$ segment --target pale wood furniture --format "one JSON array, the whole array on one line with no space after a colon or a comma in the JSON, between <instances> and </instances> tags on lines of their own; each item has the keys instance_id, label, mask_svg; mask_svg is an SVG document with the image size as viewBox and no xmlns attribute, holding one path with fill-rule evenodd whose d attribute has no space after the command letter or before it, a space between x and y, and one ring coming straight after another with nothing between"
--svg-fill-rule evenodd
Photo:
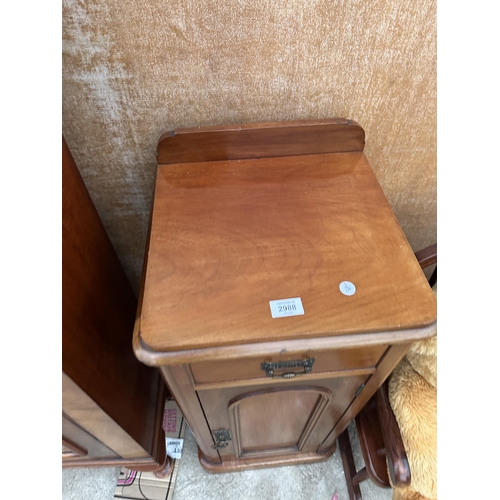
<instances>
[{"instance_id":1,"label":"pale wood furniture","mask_svg":"<svg viewBox=\"0 0 500 500\"><path fill-rule=\"evenodd\" d=\"M435 333L436 303L425 277L364 154L364 130L354 121L343 119L176 130L161 137L158 146L158 168L143 279L133 339L135 355L147 365L159 367L197 439L201 464L213 472L324 460L333 453L337 438L379 387L415 340ZM270 301L300 297L305 314L273 318ZM355 294L344 295L346 280L356 286ZM301 308L296 300L290 307Z\"/></svg>"},{"instance_id":2,"label":"pale wood furniture","mask_svg":"<svg viewBox=\"0 0 500 500\"><path fill-rule=\"evenodd\" d=\"M346 482L350 500L362 500L360 483L369 479L382 488L390 488L392 484L397 487L403 487L411 485L411 473L406 452L397 421L390 404L388 393L388 384L386 380L375 394L358 414L355 419L360 446L365 465L357 471L354 460L348 428L341 434L338 439ZM429 279L429 286L434 286L437 281L437 243L418 251L415 255L422 269L429 267L435 264L436 266Z\"/></svg>"},{"instance_id":3,"label":"pale wood furniture","mask_svg":"<svg viewBox=\"0 0 500 500\"><path fill-rule=\"evenodd\" d=\"M132 469L155 471L160 475L167 473L171 462L167 459L164 432L162 428L163 408L166 396L166 387L157 370L141 364L132 353L131 340L137 304L137 299L127 279L66 143L63 137L62 144L62 367L62 467L88 467L125 466Z\"/></svg>"}]
</instances>

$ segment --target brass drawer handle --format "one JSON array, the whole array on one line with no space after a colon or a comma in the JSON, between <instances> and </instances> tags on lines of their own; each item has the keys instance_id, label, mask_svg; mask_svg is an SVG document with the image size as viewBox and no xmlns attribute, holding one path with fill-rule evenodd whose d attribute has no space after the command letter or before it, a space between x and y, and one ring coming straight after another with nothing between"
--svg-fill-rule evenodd
<instances>
[{"instance_id":1,"label":"brass drawer handle","mask_svg":"<svg viewBox=\"0 0 500 500\"><path fill-rule=\"evenodd\" d=\"M314 362L314 358L306 358L308 359L294 360L290 361L270 362L261 362L261 369L265 371L267 377L278 378L286 378L284 379L294 378L298 376L304 375L312 371L312 367ZM301 372L287 372L279 374L274 374L275 370L287 369L294 368L299 368L301 367L305 370Z\"/></svg>"}]
</instances>

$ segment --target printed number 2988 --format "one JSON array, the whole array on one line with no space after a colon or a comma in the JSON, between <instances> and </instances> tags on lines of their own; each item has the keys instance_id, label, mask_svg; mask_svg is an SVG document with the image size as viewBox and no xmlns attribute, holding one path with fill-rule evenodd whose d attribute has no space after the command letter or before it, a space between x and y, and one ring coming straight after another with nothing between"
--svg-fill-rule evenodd
<instances>
[{"instance_id":1,"label":"printed number 2988","mask_svg":"<svg viewBox=\"0 0 500 500\"><path fill-rule=\"evenodd\" d=\"M288 304L284 305L278 305L278 310L280 313L292 311L295 311L297 308L295 304Z\"/></svg>"}]
</instances>

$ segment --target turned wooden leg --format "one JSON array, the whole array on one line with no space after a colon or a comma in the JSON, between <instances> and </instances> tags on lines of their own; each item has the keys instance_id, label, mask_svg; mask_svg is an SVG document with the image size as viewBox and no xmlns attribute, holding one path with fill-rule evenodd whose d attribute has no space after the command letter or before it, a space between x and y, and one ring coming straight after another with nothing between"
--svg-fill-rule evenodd
<instances>
[{"instance_id":1,"label":"turned wooden leg","mask_svg":"<svg viewBox=\"0 0 500 500\"><path fill-rule=\"evenodd\" d=\"M341 454L345 478L350 500L362 500L361 490L358 484L367 478L367 472L365 468L358 472L356 470L348 432L347 428L338 438L340 452Z\"/></svg>"},{"instance_id":2,"label":"turned wooden leg","mask_svg":"<svg viewBox=\"0 0 500 500\"><path fill-rule=\"evenodd\" d=\"M164 466L160 469L154 471L154 475L158 478L164 478L169 476L172 470L173 466L173 461L171 457L167 456L166 457L166 458Z\"/></svg>"}]
</instances>

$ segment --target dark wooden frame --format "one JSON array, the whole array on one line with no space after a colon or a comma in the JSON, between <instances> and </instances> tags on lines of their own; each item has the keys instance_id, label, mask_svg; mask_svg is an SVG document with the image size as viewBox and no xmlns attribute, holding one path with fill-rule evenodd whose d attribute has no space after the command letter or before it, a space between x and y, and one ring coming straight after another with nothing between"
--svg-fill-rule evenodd
<instances>
[{"instance_id":1,"label":"dark wooden frame","mask_svg":"<svg viewBox=\"0 0 500 500\"><path fill-rule=\"evenodd\" d=\"M131 339L134 327L137 300L85 185L71 153L63 137L62 142L62 383L62 435L63 446L62 467L92 467L125 466L134 470L153 471L160 475L168 473L171 463L166 454L165 434L162 427L164 404L168 393L158 370L145 366L136 359L133 353Z\"/></svg>"}]
</instances>

